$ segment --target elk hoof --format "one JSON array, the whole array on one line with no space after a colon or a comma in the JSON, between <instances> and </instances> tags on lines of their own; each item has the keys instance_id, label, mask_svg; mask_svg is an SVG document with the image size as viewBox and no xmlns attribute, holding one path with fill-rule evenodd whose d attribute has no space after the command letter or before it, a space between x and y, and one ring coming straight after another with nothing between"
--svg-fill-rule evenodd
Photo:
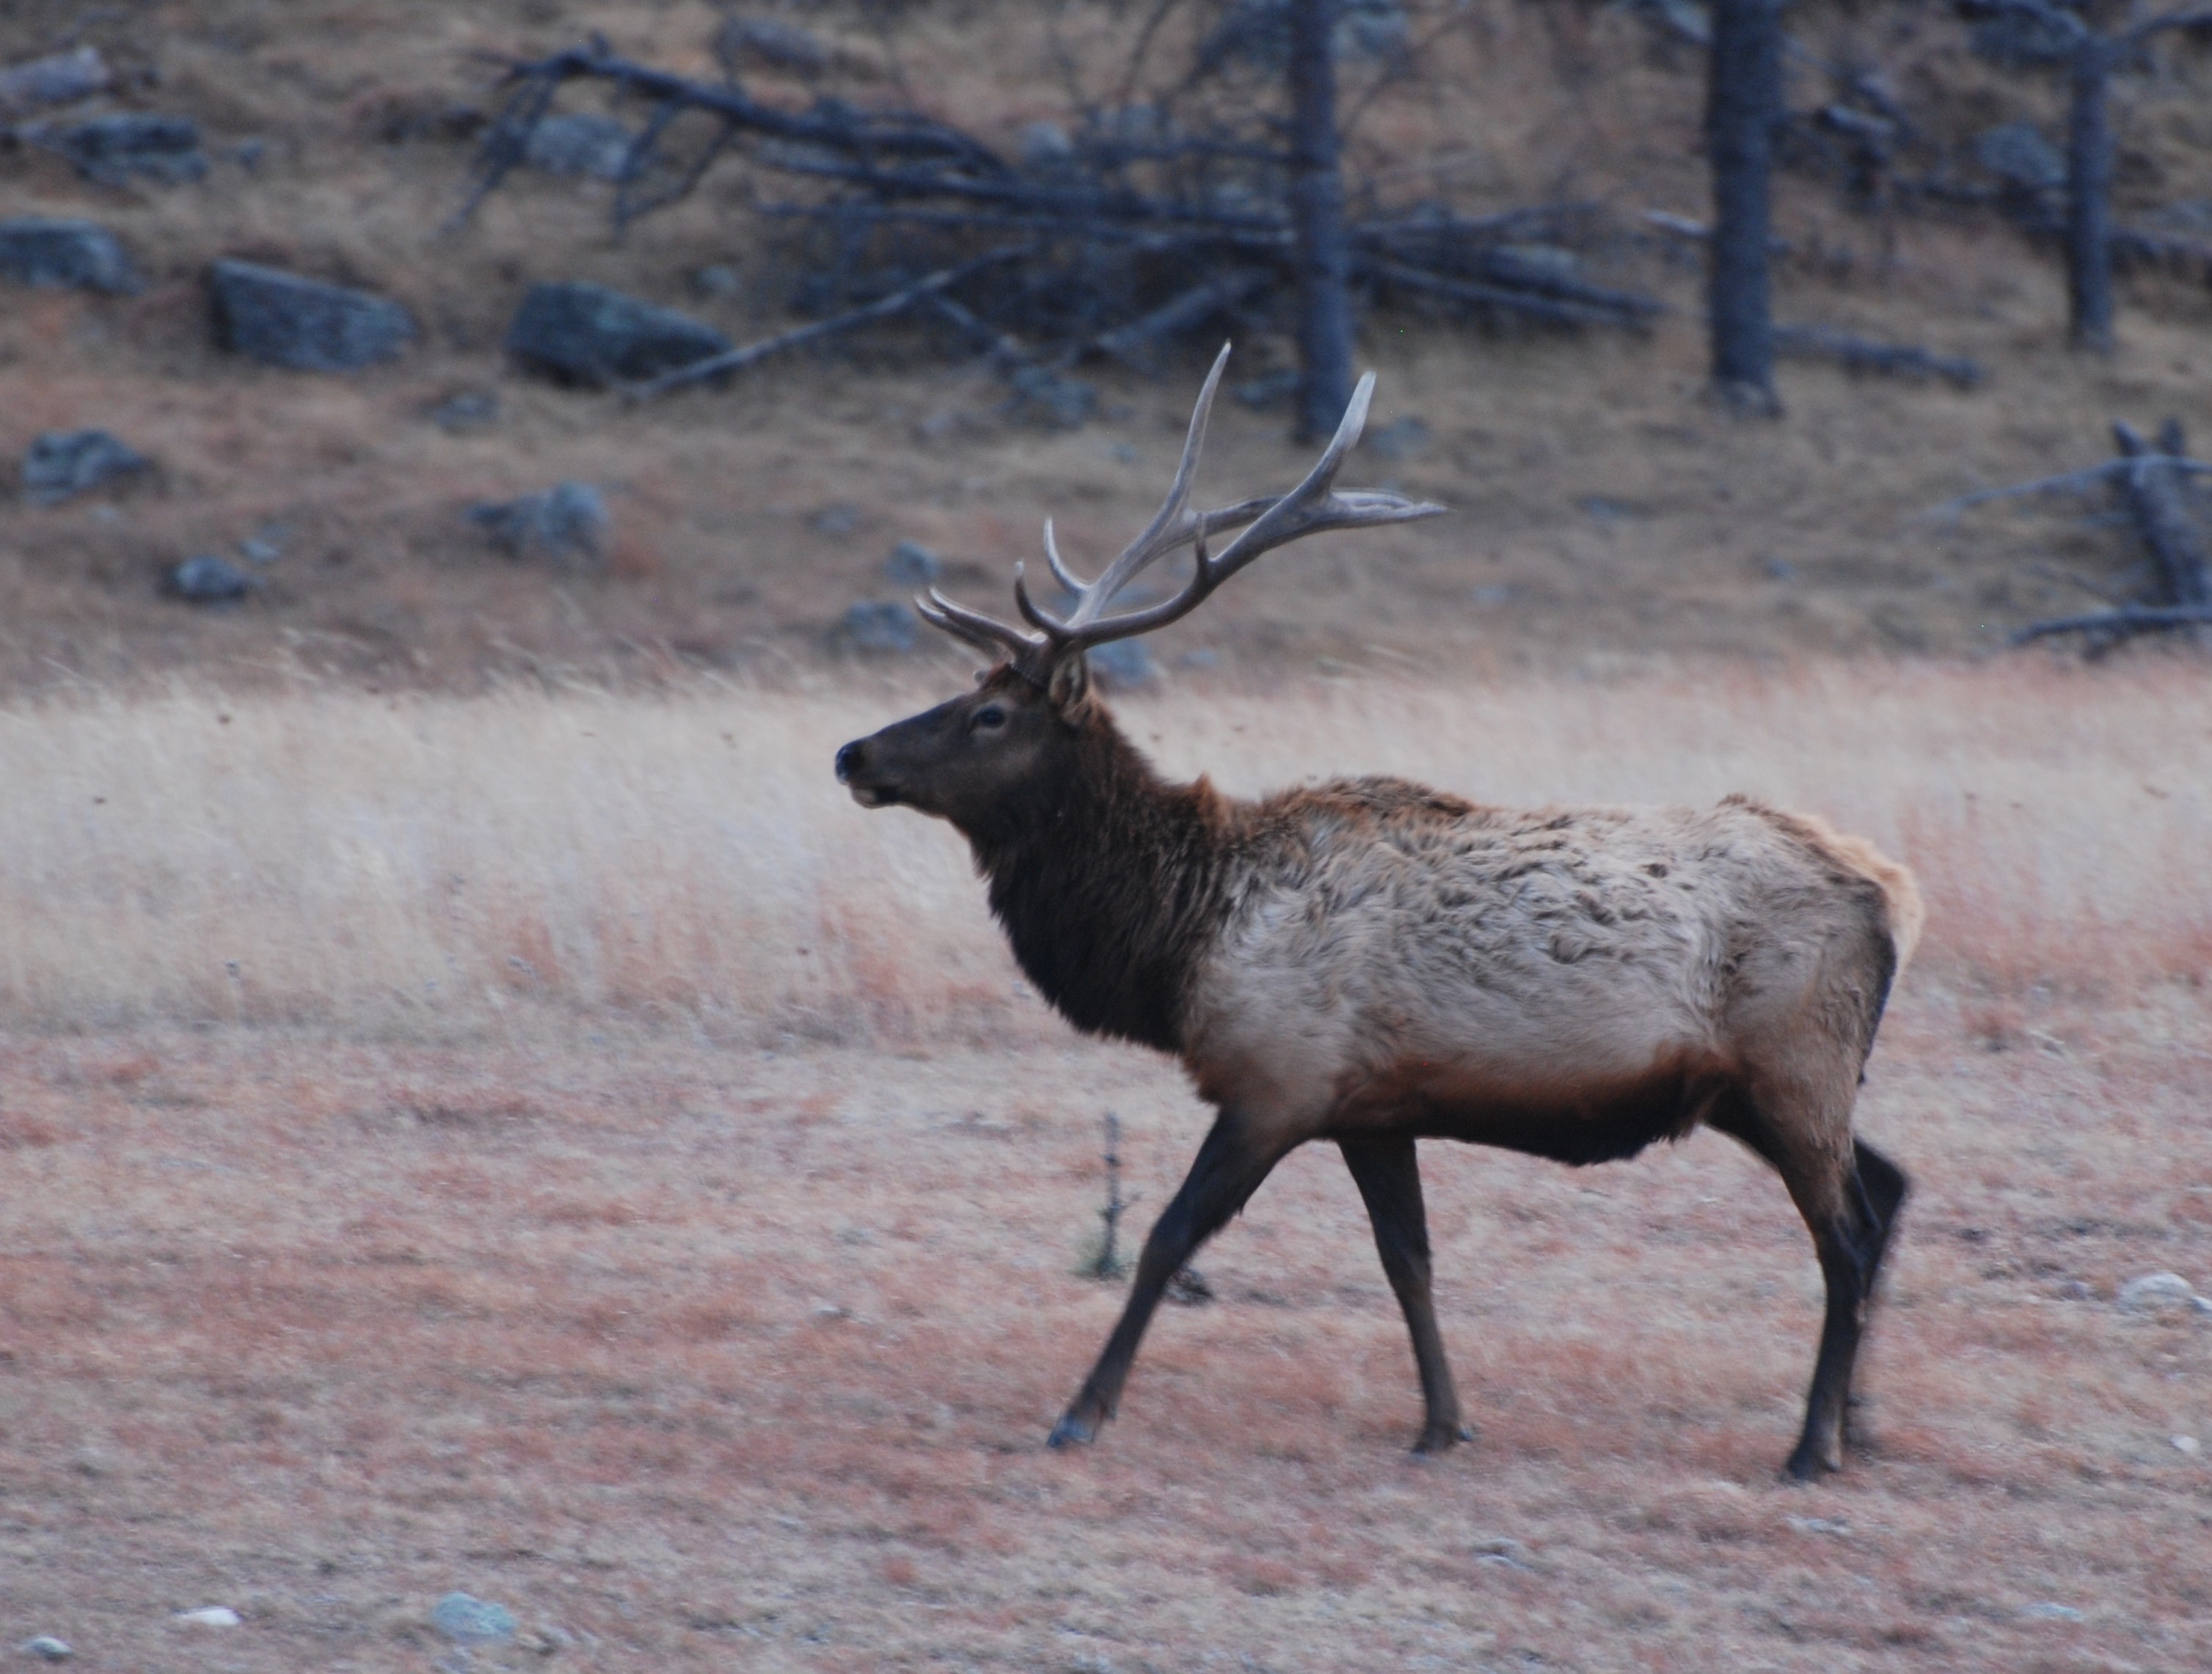
<instances>
[{"instance_id":1,"label":"elk hoof","mask_svg":"<svg viewBox=\"0 0 2212 1674\"><path fill-rule=\"evenodd\" d=\"M1824 1476L1839 1472L1842 1467L1840 1459L1824 1456L1814 1449L1801 1447L1790 1458L1781 1473L1784 1479L1801 1483L1813 1482Z\"/></svg>"},{"instance_id":2,"label":"elk hoof","mask_svg":"<svg viewBox=\"0 0 2212 1674\"><path fill-rule=\"evenodd\" d=\"M1084 1419L1072 1412L1062 1416L1055 1424L1048 1437L1048 1447L1056 1450L1077 1445L1088 1445L1095 1441L1097 1431L1096 1423Z\"/></svg>"},{"instance_id":3,"label":"elk hoof","mask_svg":"<svg viewBox=\"0 0 2212 1674\"><path fill-rule=\"evenodd\" d=\"M1444 1426L1434 1426L1425 1428L1412 1450L1416 1456L1438 1455L1462 1442L1472 1442L1475 1434L1470 1427L1455 1423Z\"/></svg>"}]
</instances>

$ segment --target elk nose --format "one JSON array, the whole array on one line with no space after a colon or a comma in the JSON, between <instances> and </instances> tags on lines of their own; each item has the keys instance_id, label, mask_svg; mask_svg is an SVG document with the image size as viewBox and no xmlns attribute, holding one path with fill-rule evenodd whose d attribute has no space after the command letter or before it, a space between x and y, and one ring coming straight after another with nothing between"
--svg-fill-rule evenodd
<instances>
[{"instance_id":1,"label":"elk nose","mask_svg":"<svg viewBox=\"0 0 2212 1674\"><path fill-rule=\"evenodd\" d=\"M837 751L835 760L836 777L840 783L848 782L850 776L859 767L862 747L860 742L848 743Z\"/></svg>"}]
</instances>

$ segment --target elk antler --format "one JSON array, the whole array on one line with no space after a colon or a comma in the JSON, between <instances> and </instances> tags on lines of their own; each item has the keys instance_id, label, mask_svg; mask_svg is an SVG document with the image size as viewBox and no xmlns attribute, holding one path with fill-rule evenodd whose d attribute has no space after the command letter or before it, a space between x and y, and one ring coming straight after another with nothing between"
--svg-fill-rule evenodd
<instances>
[{"instance_id":1,"label":"elk antler","mask_svg":"<svg viewBox=\"0 0 2212 1674\"><path fill-rule=\"evenodd\" d=\"M1014 588L1017 607L1034 633L962 606L933 588L915 606L926 620L983 651L1005 652L1018 671L1040 686L1048 684L1056 664L1091 646L1144 633L1187 616L1224 580L1273 548L1322 531L1410 521L1440 514L1446 508L1387 492L1334 491L1334 476L1362 433L1375 382L1372 371L1362 377L1328 448L1303 481L1285 495L1257 497L1209 512L1187 507L1212 403L1231 351L1224 343L1198 397L1176 476L1159 510L1146 528L1091 583L1080 580L1061 559L1049 519L1045 525L1044 549L1051 573L1077 601L1066 617L1055 617L1031 600L1021 565L1016 567ZM1188 542L1194 547L1196 562L1191 580L1174 597L1143 609L1108 617L1105 607L1144 569ZM1243 531L1218 555L1207 553L1208 537L1240 526Z\"/></svg>"}]
</instances>

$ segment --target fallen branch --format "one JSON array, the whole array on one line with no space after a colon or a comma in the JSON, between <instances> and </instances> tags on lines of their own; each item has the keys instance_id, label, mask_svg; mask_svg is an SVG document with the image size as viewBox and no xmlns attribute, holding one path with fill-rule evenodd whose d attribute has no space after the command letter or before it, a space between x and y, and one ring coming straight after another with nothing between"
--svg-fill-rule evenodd
<instances>
[{"instance_id":1,"label":"fallen branch","mask_svg":"<svg viewBox=\"0 0 2212 1674\"><path fill-rule=\"evenodd\" d=\"M1355 271L1389 283L1469 304L1504 309L1553 324L1570 326L1600 324L1640 330L1647 324L1646 313L1509 288L1497 285L1443 276L1404 263L1371 256L1362 256L1355 262Z\"/></svg>"},{"instance_id":2,"label":"fallen branch","mask_svg":"<svg viewBox=\"0 0 2212 1674\"><path fill-rule=\"evenodd\" d=\"M1246 300L1271 282L1273 276L1261 270L1235 270L1189 288L1145 315L1091 339L1097 350L1139 370L1150 371L1158 339L1204 324L1211 317Z\"/></svg>"},{"instance_id":3,"label":"fallen branch","mask_svg":"<svg viewBox=\"0 0 2212 1674\"><path fill-rule=\"evenodd\" d=\"M2121 639L2148 632L2212 622L2212 606L2160 606L2125 604L2109 611L2039 622L2016 631L2009 638L2009 644L2016 647L2045 637L2074 632L2111 634Z\"/></svg>"},{"instance_id":4,"label":"fallen branch","mask_svg":"<svg viewBox=\"0 0 2212 1674\"><path fill-rule=\"evenodd\" d=\"M1833 361L1850 373L1923 379L1941 378L1962 391L1978 387L1984 375L1981 364L1968 357L1940 355L1917 345L1887 343L1828 327L1815 325L1786 325L1775 328L1774 339L1777 351L1797 358Z\"/></svg>"},{"instance_id":5,"label":"fallen branch","mask_svg":"<svg viewBox=\"0 0 2212 1674\"><path fill-rule=\"evenodd\" d=\"M896 314L957 282L989 264L1029 252L1026 246L1004 249L936 272L900 290L863 306L683 366L654 378L624 387L623 395L633 403L650 399L669 391L738 371L775 355Z\"/></svg>"}]
</instances>

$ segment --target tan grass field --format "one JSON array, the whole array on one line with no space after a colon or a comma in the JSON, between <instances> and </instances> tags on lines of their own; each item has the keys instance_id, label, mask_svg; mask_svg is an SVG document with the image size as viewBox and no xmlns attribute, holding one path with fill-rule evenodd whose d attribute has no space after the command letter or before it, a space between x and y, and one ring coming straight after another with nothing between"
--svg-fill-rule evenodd
<instances>
[{"instance_id":1,"label":"tan grass field","mask_svg":"<svg viewBox=\"0 0 2212 1674\"><path fill-rule=\"evenodd\" d=\"M1716 1136L1587 1172L1447 1146L1425 1150L1443 1314L1479 1440L1436 1465L1406 1457L1419 1411L1408 1351L1347 1177L1324 1151L1295 1156L1200 1260L1219 1300L1158 1321L1118 1422L1079 1457L1041 1444L1118 1307L1119 1289L1077 1277L1101 1198L1100 1119L1116 1111L1139 1223L1170 1196L1206 1118L1170 1066L1147 1052L1082 1043L1024 992L949 830L852 806L828 774L834 746L958 682L396 701L337 691L14 703L0 713L0 1633L60 1635L90 1669L410 1669L449 1661L426 1612L456 1586L512 1605L528 1642L475 1665L803 1668L2192 1669L2212 1659L2212 1317L2124 1313L2118 1285L2167 1269L2212 1289L2212 908L2194 875L2211 829L2212 737L2190 667L2079 670L2038 661L1971 668L1866 664L1455 687L1371 677L1175 691L1121 711L1168 765L1249 791L1318 772L1399 770L1491 800L1699 799L1743 788L1823 813L1911 861L1929 889L1931 925L1872 1061L1861 1122L1917 1183L1865 1373L1870 1447L1831 1485L1780 1485L1817 1325L1818 1278L1802 1228L1771 1176ZM176 1627L171 1612L219 1602L246 1618L231 1630Z\"/></svg>"}]
</instances>

